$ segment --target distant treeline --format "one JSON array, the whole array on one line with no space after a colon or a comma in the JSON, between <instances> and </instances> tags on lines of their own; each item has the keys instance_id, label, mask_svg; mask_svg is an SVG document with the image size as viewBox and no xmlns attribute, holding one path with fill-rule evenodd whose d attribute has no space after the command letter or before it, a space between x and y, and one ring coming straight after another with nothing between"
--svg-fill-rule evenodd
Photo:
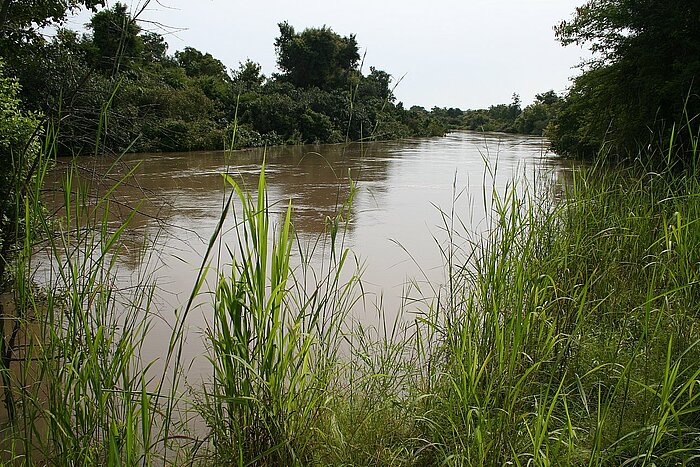
<instances>
[{"instance_id":1,"label":"distant treeline","mask_svg":"<svg viewBox=\"0 0 700 467\"><path fill-rule=\"evenodd\" d=\"M7 73L18 78L21 85L20 97L26 110L37 111L60 124L59 139L62 153L89 154L99 151L174 151L219 149L230 146L243 147L283 144L320 143L442 135L448 130L458 128L542 134L559 100L553 92L542 94L536 103L521 112L519 98L509 105L494 106L486 110L469 111L413 106L407 110L394 96L392 75L371 66L367 75L360 70L361 57L355 36L340 36L329 28L310 28L298 33L289 23L279 23L279 34L274 43L280 72L268 77L262 74L260 65L249 59L233 71L210 54L188 47L169 56L166 43L162 35L142 30L124 5L117 3L112 8L99 10L92 17L85 35L64 28L48 41L37 34L19 41L11 36L5 36L1 45Z\"/></svg>"},{"instance_id":2,"label":"distant treeline","mask_svg":"<svg viewBox=\"0 0 700 467\"><path fill-rule=\"evenodd\" d=\"M190 47L170 55L162 35L142 30L124 5L117 3L111 8L96 12L90 21L87 35L61 28L51 40L35 37L19 46L7 37L2 44L7 73L18 78L22 87L21 97L26 109L36 110L60 123L60 141L63 152L78 154L93 153L96 147L117 151L174 151L224 148L232 142L236 126L236 147L307 143L334 143L348 140L383 139L444 134L447 128L440 120L422 108L404 109L392 93L392 76L372 66L366 75L360 71L360 54L355 36L343 37L326 27L307 29L300 33L287 23L279 24L280 32L274 44L281 73L267 77L262 74L260 65L250 60L231 70L213 56Z\"/></svg>"},{"instance_id":3,"label":"distant treeline","mask_svg":"<svg viewBox=\"0 0 700 467\"><path fill-rule=\"evenodd\" d=\"M542 136L549 124L555 120L563 103L564 99L551 90L541 94L537 94L534 103L522 108L520 98L517 94L513 95L511 104L491 105L488 109L470 110L460 112L458 126L466 129L482 131L491 131L511 133L516 133ZM452 119L447 121L457 124L457 120ZM444 115L439 109L434 109L440 115ZM454 111L446 113L456 115Z\"/></svg>"},{"instance_id":4,"label":"distant treeline","mask_svg":"<svg viewBox=\"0 0 700 467\"><path fill-rule=\"evenodd\" d=\"M125 6L119 3L106 10L102 0L41 1L15 0L0 3L0 54L5 76L18 80L18 91L0 96L1 101L17 99L23 112L43 117L57 126L61 153L84 154L106 151L176 151L285 144L320 143L441 135L454 128L545 135L560 154L590 157L604 150L620 157L635 157L640 146L691 153L700 103L700 0L653 2L606 0L587 1L570 21L563 21L555 30L561 44L589 44L595 58L582 65L582 71L564 96L548 91L537 95L534 103L522 109L520 97L514 93L512 102L479 109L405 107L392 93L396 82L389 73L373 67L363 74L356 36L341 36L325 26L297 32L289 23L279 23L279 35L274 41L279 72L266 77L257 63L249 59L232 70L208 53L189 47L170 55L162 35L143 30ZM42 36L43 26L60 27L70 11L85 7L94 9L86 34L60 28L50 40Z\"/></svg>"}]
</instances>

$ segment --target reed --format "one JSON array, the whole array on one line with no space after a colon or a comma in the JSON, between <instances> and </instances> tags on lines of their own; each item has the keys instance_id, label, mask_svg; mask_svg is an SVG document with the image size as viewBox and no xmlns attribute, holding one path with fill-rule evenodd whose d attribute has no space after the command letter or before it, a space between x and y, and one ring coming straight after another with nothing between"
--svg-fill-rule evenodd
<instances>
[{"instance_id":1,"label":"reed","mask_svg":"<svg viewBox=\"0 0 700 467\"><path fill-rule=\"evenodd\" d=\"M574 167L564 180L551 180L527 186L514 182L501 192L483 193L488 215L486 232L467 232L457 210L443 213L447 238L443 244L446 284L433 288L434 300L404 304L405 310L419 313L370 327L351 323L350 310L364 301L360 274L342 241L350 205L341 207L318 242L326 253L321 267L310 260L318 245L304 246L294 233L291 202L282 209L269 205L264 164L254 193L248 193L228 173L222 178L230 190L190 299L205 291L203 279L211 268L218 274L212 300L213 320L205 331L212 376L201 388L188 381L181 355L189 305L178 315L162 374L139 355L152 321L154 284L147 280L127 292L114 289L121 238L133 214L118 224L111 220L110 190L93 193L73 165L65 174L62 222L56 222L40 206L40 183L53 150L49 144L41 154L46 160L25 200L24 235L15 266L15 305L21 312L11 365L1 367L7 406L15 418L2 426L4 460L10 464L56 464L149 465L153 464L254 465L691 465L700 459L700 327L700 178L695 168L653 170L640 162L612 167L602 163ZM37 238L45 238L52 260L50 281L33 279ZM238 234L236 245L219 245L219 232L232 223ZM210 253L218 246L226 252L231 266L212 268ZM206 428L192 433L181 413L200 415Z\"/></svg>"},{"instance_id":2,"label":"reed","mask_svg":"<svg viewBox=\"0 0 700 467\"><path fill-rule=\"evenodd\" d=\"M471 240L471 261L456 266L440 309L428 318L431 327L437 329L442 341L433 376L437 383L423 417L435 461L462 464L608 465L613 464L689 464L700 454L697 391L698 377L698 314L700 230L697 222L700 205L700 186L696 172L651 173L644 167L615 167L597 165L575 169L560 201L552 198L549 190L519 193L512 189L494 197L490 234Z\"/></svg>"},{"instance_id":3,"label":"reed","mask_svg":"<svg viewBox=\"0 0 700 467\"><path fill-rule=\"evenodd\" d=\"M227 273L222 272L216 289L213 323L206 333L210 343L213 380L204 390L205 403L201 407L212 434L212 454L217 462L247 465L256 463L294 465L307 463L313 432L328 393L330 383L335 379L342 324L348 309L346 304L357 277L341 282L340 273L348 255L346 250L333 257L328 269L319 271L319 279L313 285L301 283L301 274L290 265L294 240L291 219L292 207L290 202L277 225L272 223L263 164L256 196L244 192L231 175L223 175L240 203L241 210L233 209L233 220L238 229L238 246L227 246L232 265Z\"/></svg>"},{"instance_id":4,"label":"reed","mask_svg":"<svg viewBox=\"0 0 700 467\"><path fill-rule=\"evenodd\" d=\"M700 190L697 173L669 168L659 174L638 163L619 167L601 164L576 167L563 186L540 185L523 188L513 184L501 193L486 194L489 228L487 234L449 235L444 251L448 279L438 298L415 322L406 324L401 333L355 329L350 384L340 387L324 429L328 434L317 458L318 464L443 465L690 465L700 456L697 389L700 373L698 319L700 229L698 225ZM456 213L444 213L447 227L461 225Z\"/></svg>"},{"instance_id":5,"label":"reed","mask_svg":"<svg viewBox=\"0 0 700 467\"><path fill-rule=\"evenodd\" d=\"M32 465L46 463L54 465L81 464L126 465L151 464L159 423L157 388L151 384L150 363L141 359L140 350L151 323L153 284L147 277L133 289L119 290L115 264L121 248L121 239L135 212L119 223L112 220L110 195L115 185L104 193L94 192L82 178L75 163L68 169L61 189L63 196L63 214L58 224L42 206L42 181L55 155L54 142L48 137L24 200L24 235L14 266L15 284L12 303L17 319L16 337L11 353L11 365L5 369L6 408L10 417L2 426L2 458L13 465ZM35 266L39 261L44 265L37 278Z\"/></svg>"}]
</instances>

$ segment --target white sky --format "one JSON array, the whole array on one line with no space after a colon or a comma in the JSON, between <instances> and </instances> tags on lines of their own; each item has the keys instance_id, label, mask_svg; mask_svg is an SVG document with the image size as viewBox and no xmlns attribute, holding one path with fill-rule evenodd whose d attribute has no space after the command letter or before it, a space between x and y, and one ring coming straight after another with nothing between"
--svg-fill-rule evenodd
<instances>
[{"instance_id":1,"label":"white sky","mask_svg":"<svg viewBox=\"0 0 700 467\"><path fill-rule=\"evenodd\" d=\"M575 8L584 0L348 0L341 2L329 0L152 0L140 18L160 23L180 30L167 32L152 24L142 23L143 28L164 34L171 54L188 46L210 53L230 68L236 69L247 57L261 64L264 72L268 76L277 70L273 42L279 31L276 23L287 20L298 32L307 27L328 26L341 35L355 34L362 53L366 51L364 73L373 65L397 77L406 76L395 91L396 97L408 107L413 105L468 108L483 108L493 104L509 103L514 92L519 93L525 105L533 101L535 94L549 90L564 91L569 84L569 78L578 74L576 66L587 53L576 46L563 47L555 40L553 26L562 20L571 18ZM68 22L67 27L78 30L89 18L89 14L82 14ZM134 12L145 0L125 0Z\"/></svg>"}]
</instances>

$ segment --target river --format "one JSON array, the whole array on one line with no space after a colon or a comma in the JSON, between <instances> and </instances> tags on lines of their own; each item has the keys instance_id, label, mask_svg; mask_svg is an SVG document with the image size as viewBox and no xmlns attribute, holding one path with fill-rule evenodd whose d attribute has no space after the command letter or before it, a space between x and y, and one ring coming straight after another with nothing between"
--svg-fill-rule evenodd
<instances>
[{"instance_id":1,"label":"river","mask_svg":"<svg viewBox=\"0 0 700 467\"><path fill-rule=\"evenodd\" d=\"M357 186L342 242L352 253L350 266L361 269L365 298L353 309L353 319L366 324L376 324L379 319L403 319L424 310L445 279L441 250L447 243L451 212L455 213L458 235L473 235L486 230L486 213L492 191L502 192L514 177L527 184L543 175L550 180L566 171L541 138L456 131L445 137L359 144L291 146L237 151L125 155L118 160L104 157L78 159L82 175L96 196L104 195L118 179L132 173L110 196L112 216L124 218L135 208L139 208L125 235L117 265L117 281L122 288L133 286L148 276L158 284L154 302L159 316L143 349L147 358L157 358L166 349L175 310L182 310L192 290L210 240L220 218L227 187L221 174L229 173L243 186L255 190L263 158L265 162L270 204L274 212L283 213L290 198L293 206L292 222L301 248L323 243L327 221L340 211L350 192L350 178ZM208 373L200 335L211 315L211 298L205 294L199 299L200 307L188 316L188 341L184 359L194 361L190 371ZM224 227L223 244L237 243L231 221ZM57 188L63 178L58 176L50 186ZM65 159L58 164L57 173L66 165ZM214 275L204 289L213 287Z\"/></svg>"}]
</instances>

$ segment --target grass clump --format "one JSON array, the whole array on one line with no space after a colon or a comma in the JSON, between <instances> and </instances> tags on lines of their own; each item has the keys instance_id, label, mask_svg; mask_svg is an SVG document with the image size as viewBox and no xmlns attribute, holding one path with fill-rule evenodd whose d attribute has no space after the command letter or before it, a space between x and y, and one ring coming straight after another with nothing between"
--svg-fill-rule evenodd
<instances>
[{"instance_id":1,"label":"grass clump","mask_svg":"<svg viewBox=\"0 0 700 467\"><path fill-rule=\"evenodd\" d=\"M540 191L531 196L510 191L494 198L490 233L470 241L471 260L455 266L445 297L426 321L440 335L432 372L433 391L425 396L424 427L436 462L454 465L534 465L689 464L700 454L697 389L700 374L698 312L700 249L700 184L696 173L651 173L639 167L614 168L598 165L575 168L560 200Z\"/></svg>"},{"instance_id":2,"label":"grass clump","mask_svg":"<svg viewBox=\"0 0 700 467\"><path fill-rule=\"evenodd\" d=\"M12 304L22 318L17 324L8 366L4 369L6 419L0 425L2 460L11 465L128 465L151 464L163 450L155 448L162 434L158 395L160 391L151 381L150 363L141 360L141 347L149 331L152 319L153 284L147 278L130 290L118 289L116 261L121 249L121 238L134 214L122 222L111 221L109 193L97 193L82 180L74 164L67 171L61 190L64 198L61 226L54 224L39 202L40 188L27 192L25 218L28 228L14 267L16 282ZM35 270L39 254L44 255L41 270ZM45 248L38 249L36 239L43 240Z\"/></svg>"},{"instance_id":3,"label":"grass clump","mask_svg":"<svg viewBox=\"0 0 700 467\"><path fill-rule=\"evenodd\" d=\"M216 291L213 323L207 331L213 374L211 384L205 387L204 401L200 409L211 431L211 448L206 455L226 464L300 465L309 463L315 432L336 373L342 324L348 310L345 303L357 281L354 276L341 282L340 273L349 253L344 250L319 272L313 285L303 286L304 271L293 268L290 264L294 239L291 221L291 201L277 225L271 223L271 208L268 204L265 174L263 165L256 197L244 192L231 176L225 176L242 208L233 214L238 234L238 247L227 246L232 265L229 273L221 273ZM337 226L340 217L330 223Z\"/></svg>"},{"instance_id":4,"label":"grass clump","mask_svg":"<svg viewBox=\"0 0 700 467\"><path fill-rule=\"evenodd\" d=\"M280 214L268 202L264 167L255 194L246 193L228 174L224 177L230 191L190 301L203 285L210 253L218 247L231 259L230 269L217 267L211 321L205 331L212 378L192 393L181 390L184 373L158 377L140 357L140 347L149 334L153 288L146 280L127 297L114 290L115 265L125 224L110 223L108 193L89 199L87 187L70 171L65 181L65 226L55 234L47 221L42 221L56 268L50 288L29 286L33 240L28 235L18 259L16 277L26 278L16 295L27 308L13 368L2 368L15 418L3 427L5 460L15 464L39 462L127 465L173 464L228 465L693 465L700 457L700 178L695 170L653 171L636 163L614 167L604 164L577 166L551 183L511 184L502 192L485 193L488 229L480 233L464 233L457 214L444 213L448 240L442 245L447 279L436 298L410 321L404 317L372 327L349 323L349 310L363 299L359 275L342 273L351 255L342 245L342 225L347 222L347 208L328 222L326 262L316 267L294 233L290 204ZM180 356L187 308L174 326L165 373L184 366ZM217 239L230 215L238 234L236 245L224 245ZM177 414L197 412L205 429L189 433Z\"/></svg>"}]
</instances>

